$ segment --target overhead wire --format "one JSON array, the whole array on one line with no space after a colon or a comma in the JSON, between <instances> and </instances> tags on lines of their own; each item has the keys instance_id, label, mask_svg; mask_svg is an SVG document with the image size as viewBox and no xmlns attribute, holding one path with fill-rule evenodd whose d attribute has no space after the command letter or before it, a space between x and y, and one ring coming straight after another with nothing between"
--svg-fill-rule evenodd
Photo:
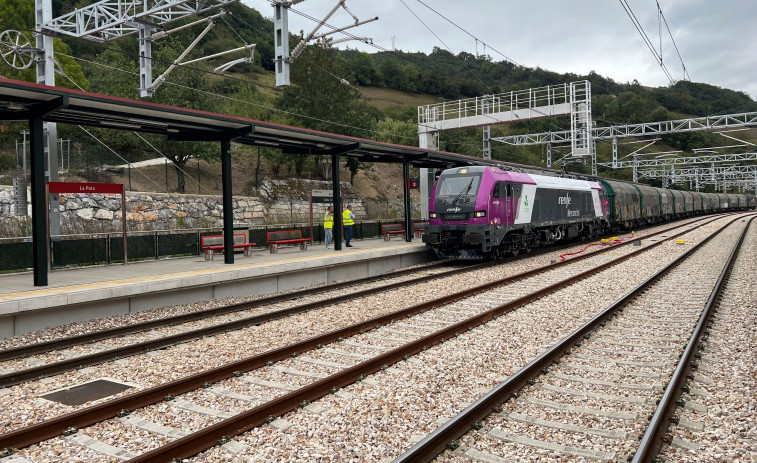
<instances>
[{"instance_id":1,"label":"overhead wire","mask_svg":"<svg viewBox=\"0 0 757 463\"><path fill-rule=\"evenodd\" d=\"M103 146L114 154L131 168L132 164L104 142L93 134L80 125L77 125L77 127ZM133 130L133 133L147 144L154 150L163 157L167 159L165 155L152 144L144 138L137 132ZM167 190L161 186L147 175L142 172L138 169L135 169L143 176L157 187L161 189L165 192L167 192ZM70 78L67 74L62 72L61 75L82 91L85 91L79 84ZM175 164L176 168L184 173L189 178L194 181L194 178L188 173ZM199 182L197 182L199 187L201 188Z\"/></svg>"},{"instance_id":2,"label":"overhead wire","mask_svg":"<svg viewBox=\"0 0 757 463\"><path fill-rule=\"evenodd\" d=\"M487 46L494 51L503 57L508 61L520 67L523 67L511 58L501 52L497 50L493 47L477 37L456 23L440 13L436 10L421 0L416 0L421 4L451 24L465 33L471 37L475 39L476 43L481 42L484 48L484 55Z\"/></svg>"},{"instance_id":3,"label":"overhead wire","mask_svg":"<svg viewBox=\"0 0 757 463\"><path fill-rule=\"evenodd\" d=\"M382 46L371 42L370 43L357 36L318 19L308 14L290 7L289 11L322 25L356 40L364 42L368 45L385 52L389 52L396 56L413 64L417 64L393 50L389 50ZM442 39L402 0L403 4L445 47L452 55L457 57L474 77L491 93L493 93L486 83L461 59L455 55ZM435 13L473 37L477 38L438 12L419 0L423 5L430 9ZM484 115L496 123L514 122L512 121L505 121L488 114ZM477 146L467 143L463 146L468 146L477 151L481 149ZM502 53L497 51L499 53L515 65L520 65ZM523 121L530 130L531 126L528 121ZM553 122L548 122L553 126L558 127ZM460 143L453 143L453 145L461 146ZM485 47L487 45L482 41Z\"/></svg>"},{"instance_id":4,"label":"overhead wire","mask_svg":"<svg viewBox=\"0 0 757 463\"><path fill-rule=\"evenodd\" d=\"M414 12L405 2L404 0L399 0L418 20L435 37L439 40L450 53L457 57L452 51L450 47ZM488 93L493 93L490 87L476 74L470 68L465 61L458 57L458 59L469 72L490 92Z\"/></svg>"},{"instance_id":5,"label":"overhead wire","mask_svg":"<svg viewBox=\"0 0 757 463\"><path fill-rule=\"evenodd\" d=\"M675 82L663 61L661 55L655 50L654 46L630 7L627 2L627 0L619 0L621 5L637 30L645 43L662 69L672 86Z\"/></svg>"},{"instance_id":6,"label":"overhead wire","mask_svg":"<svg viewBox=\"0 0 757 463\"><path fill-rule=\"evenodd\" d=\"M367 42L359 37L338 28L326 22L320 20L306 13L300 11L293 8L289 8L289 11L315 22L319 23L335 31L337 31L349 37L366 43L366 44L382 51L389 52L396 56L397 54L395 51L389 50L377 44ZM450 53L457 57L474 77L491 93L494 93L483 80L473 72L467 64L454 54L439 36L429 27L421 19L403 0L401 0L403 4L445 47ZM485 116L497 123L501 123L508 122L487 114ZM397 55L403 59L407 60L407 58L401 55ZM461 145L458 143L454 143L452 144ZM478 147L474 148L478 151ZM529 126L528 122L525 123ZM468 145L472 147L474 145Z\"/></svg>"},{"instance_id":7,"label":"overhead wire","mask_svg":"<svg viewBox=\"0 0 757 463\"><path fill-rule=\"evenodd\" d=\"M404 0L399 0L416 18L427 29L439 40L449 52L459 60L463 65L490 93L495 93L488 86L467 64L467 63L458 56L454 54L450 48L417 14L406 4ZM478 41L479 39L441 14L437 11L427 5L423 1L419 0L417 1L438 15ZM516 121L504 121L488 114L482 114L496 123L501 123L518 122ZM529 129L533 130L528 120L522 121ZM514 64L521 66L503 54L501 55ZM532 108L532 110L545 116L548 115ZM486 44L482 41L485 47ZM555 124L550 122L553 126Z\"/></svg>"},{"instance_id":8,"label":"overhead wire","mask_svg":"<svg viewBox=\"0 0 757 463\"><path fill-rule=\"evenodd\" d=\"M691 81L690 75L689 75L681 55L674 38L672 32L669 27L667 21L661 8L657 0L657 8L658 6L659 15L662 19L669 34L674 47L679 58L683 69L684 79ZM662 43L660 47L662 54Z\"/></svg>"},{"instance_id":9,"label":"overhead wire","mask_svg":"<svg viewBox=\"0 0 757 463\"><path fill-rule=\"evenodd\" d=\"M368 42L353 34L338 28L326 22L320 20L308 14L290 7L289 11L315 22L322 24L322 25L356 40L358 40L381 51L388 52L405 60L417 65L417 64L403 56L396 53L397 51L389 50L382 46L372 42ZM463 146L467 146L478 151L478 147L471 144L463 144L455 142L451 142L452 145ZM489 117L497 122L504 122L491 116ZM485 83L479 79L484 86L490 91L491 91ZM426 94L435 97L434 95ZM391 80L385 78L385 80Z\"/></svg>"}]
</instances>

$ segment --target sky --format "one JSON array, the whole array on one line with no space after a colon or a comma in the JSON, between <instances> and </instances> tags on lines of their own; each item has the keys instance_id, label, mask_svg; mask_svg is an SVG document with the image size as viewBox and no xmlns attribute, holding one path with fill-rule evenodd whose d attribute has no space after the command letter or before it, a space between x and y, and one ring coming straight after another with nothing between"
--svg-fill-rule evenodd
<instances>
[{"instance_id":1,"label":"sky","mask_svg":"<svg viewBox=\"0 0 757 463\"><path fill-rule=\"evenodd\" d=\"M592 71L621 83L637 80L642 86L669 86L668 78L636 29L619 0L385 0L379 1L347 0L346 5L361 21L377 16L379 20L349 30L355 36L372 38L374 44L384 49L430 53L435 46L458 55L461 51L490 55L493 61L511 60L520 65L563 73L569 72L584 75ZM626 0L657 52L662 48L663 61L674 81L684 79L683 66L664 24L660 43L657 2L661 8L684 63L690 80L744 92L757 99L757 35L754 28L757 23L757 0ZM336 4L338 0L306 0L291 8L322 20ZM290 10L289 25L290 33L311 32L317 23ZM340 7L326 23L342 28L354 22L349 13ZM241 0L270 18L274 14L268 0ZM350 47L373 53L380 49L353 40L335 45L340 48ZM431 8L456 24L449 22L427 7ZM335 33L334 38L345 37ZM324 26L319 32L329 30Z\"/></svg>"}]
</instances>

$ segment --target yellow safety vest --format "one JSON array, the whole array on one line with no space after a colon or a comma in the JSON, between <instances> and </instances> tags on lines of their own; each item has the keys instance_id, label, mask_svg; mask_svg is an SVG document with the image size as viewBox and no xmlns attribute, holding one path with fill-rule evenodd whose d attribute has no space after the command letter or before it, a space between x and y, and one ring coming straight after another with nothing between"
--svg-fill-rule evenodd
<instances>
[{"instance_id":1,"label":"yellow safety vest","mask_svg":"<svg viewBox=\"0 0 757 463\"><path fill-rule=\"evenodd\" d=\"M324 228L327 229L332 229L333 227L333 219L334 221L333 213L326 212L324 216Z\"/></svg>"},{"instance_id":2,"label":"yellow safety vest","mask_svg":"<svg viewBox=\"0 0 757 463\"><path fill-rule=\"evenodd\" d=\"M345 226L349 226L354 225L354 222L350 215L353 212L348 209L343 212L343 225Z\"/></svg>"}]
</instances>

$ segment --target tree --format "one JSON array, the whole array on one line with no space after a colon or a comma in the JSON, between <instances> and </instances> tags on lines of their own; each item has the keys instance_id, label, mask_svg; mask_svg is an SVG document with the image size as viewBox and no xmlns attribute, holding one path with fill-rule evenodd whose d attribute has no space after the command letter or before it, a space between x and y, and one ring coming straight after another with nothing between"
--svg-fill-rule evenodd
<instances>
[{"instance_id":1,"label":"tree","mask_svg":"<svg viewBox=\"0 0 757 463\"><path fill-rule=\"evenodd\" d=\"M369 86L377 84L379 79L372 57L368 54L364 52L357 52L352 60L352 68L357 84Z\"/></svg>"},{"instance_id":2,"label":"tree","mask_svg":"<svg viewBox=\"0 0 757 463\"><path fill-rule=\"evenodd\" d=\"M418 142L418 126L415 122L409 121L401 121L389 117L385 117L376 124L376 130L378 133L378 140L389 143L415 146Z\"/></svg>"},{"instance_id":3,"label":"tree","mask_svg":"<svg viewBox=\"0 0 757 463\"><path fill-rule=\"evenodd\" d=\"M184 174L188 160L192 158L206 159L217 159L219 156L220 148L218 143L188 142L177 142L165 141L160 148L163 155L171 161L175 168L177 176L177 192L181 193L185 193L185 178Z\"/></svg>"},{"instance_id":4,"label":"tree","mask_svg":"<svg viewBox=\"0 0 757 463\"><path fill-rule=\"evenodd\" d=\"M277 101L277 107L289 113L286 122L292 124L318 130L365 138L371 136L377 119L380 114L378 110L359 99L360 92L348 82L344 82L342 76L336 74L338 66L332 49L327 45L309 45L291 66L291 80L293 85L286 89ZM296 173L300 175L304 162L302 153L288 156L294 163ZM364 166L360 163L348 164L353 180L356 173Z\"/></svg>"}]
</instances>

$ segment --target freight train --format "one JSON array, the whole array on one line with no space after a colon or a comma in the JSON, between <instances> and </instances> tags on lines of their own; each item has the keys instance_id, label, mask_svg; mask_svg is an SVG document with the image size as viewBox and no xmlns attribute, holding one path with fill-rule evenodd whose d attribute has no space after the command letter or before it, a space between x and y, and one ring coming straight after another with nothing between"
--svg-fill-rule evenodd
<instances>
[{"instance_id":1,"label":"freight train","mask_svg":"<svg viewBox=\"0 0 757 463\"><path fill-rule=\"evenodd\" d=\"M449 169L442 172L430 197L429 208L429 224L421 239L439 258L470 259L496 258L503 255L515 255L563 240L576 239L590 239L618 231L694 215L726 211L754 209L756 205L755 195L704 193L657 188L647 185L596 178L581 180L508 171L489 166L468 166Z\"/></svg>"}]
</instances>

